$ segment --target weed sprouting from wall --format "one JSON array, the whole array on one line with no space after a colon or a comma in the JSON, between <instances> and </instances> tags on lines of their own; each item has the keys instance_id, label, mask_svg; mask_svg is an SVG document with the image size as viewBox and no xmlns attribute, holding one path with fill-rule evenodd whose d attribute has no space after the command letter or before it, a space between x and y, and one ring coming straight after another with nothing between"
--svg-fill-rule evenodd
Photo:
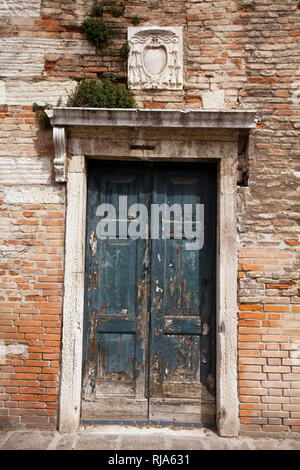
<instances>
[{"instance_id":1,"label":"weed sprouting from wall","mask_svg":"<svg viewBox=\"0 0 300 470\"><path fill-rule=\"evenodd\" d=\"M136 26L140 24L140 20L139 17L133 17L131 21L132 25Z\"/></svg>"},{"instance_id":2,"label":"weed sprouting from wall","mask_svg":"<svg viewBox=\"0 0 300 470\"><path fill-rule=\"evenodd\" d=\"M99 49L102 49L108 45L111 39L111 32L109 24L100 18L86 18L81 26L82 30L86 35L88 40Z\"/></svg>"},{"instance_id":3,"label":"weed sprouting from wall","mask_svg":"<svg viewBox=\"0 0 300 470\"><path fill-rule=\"evenodd\" d=\"M102 17L103 13L103 9L102 5L98 1L94 1L91 12L91 16L94 17Z\"/></svg>"},{"instance_id":4,"label":"weed sprouting from wall","mask_svg":"<svg viewBox=\"0 0 300 470\"><path fill-rule=\"evenodd\" d=\"M130 47L128 41L126 41L123 45L120 51L120 56L123 58L121 59L127 60L129 56L130 51Z\"/></svg>"},{"instance_id":5,"label":"weed sprouting from wall","mask_svg":"<svg viewBox=\"0 0 300 470\"><path fill-rule=\"evenodd\" d=\"M51 105L47 103L43 106L39 106L37 103L33 103L32 106L32 111L36 113L36 116L39 128L42 130L48 130L52 127L50 121L50 120L45 111L45 109L51 109L52 107Z\"/></svg>"},{"instance_id":6,"label":"weed sprouting from wall","mask_svg":"<svg viewBox=\"0 0 300 470\"><path fill-rule=\"evenodd\" d=\"M114 17L118 18L124 15L125 11L125 6L126 5L122 4L118 7L112 7L109 11Z\"/></svg>"}]
</instances>

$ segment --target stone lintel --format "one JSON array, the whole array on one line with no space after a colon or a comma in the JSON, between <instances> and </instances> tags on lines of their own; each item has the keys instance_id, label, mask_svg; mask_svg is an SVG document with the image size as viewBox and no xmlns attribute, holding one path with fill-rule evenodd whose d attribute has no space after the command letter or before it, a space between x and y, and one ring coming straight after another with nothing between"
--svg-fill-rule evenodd
<instances>
[{"instance_id":1,"label":"stone lintel","mask_svg":"<svg viewBox=\"0 0 300 470\"><path fill-rule=\"evenodd\" d=\"M141 127L162 128L204 128L227 129L248 129L255 128L257 122L256 115L257 111L253 110L208 111L200 110L163 110L100 108L80 108L58 107L47 113L53 126L87 126L130 127L143 128Z\"/></svg>"}]
</instances>

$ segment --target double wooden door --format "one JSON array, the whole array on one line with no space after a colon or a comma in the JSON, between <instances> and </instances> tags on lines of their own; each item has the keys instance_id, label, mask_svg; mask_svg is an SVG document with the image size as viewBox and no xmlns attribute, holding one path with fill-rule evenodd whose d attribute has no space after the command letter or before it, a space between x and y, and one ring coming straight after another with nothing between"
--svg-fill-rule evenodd
<instances>
[{"instance_id":1,"label":"double wooden door","mask_svg":"<svg viewBox=\"0 0 300 470\"><path fill-rule=\"evenodd\" d=\"M215 420L215 283L216 237L216 169L214 164L170 164L112 163L90 160L88 169L84 340L83 347L82 421L141 421L210 424Z\"/></svg>"}]
</instances>

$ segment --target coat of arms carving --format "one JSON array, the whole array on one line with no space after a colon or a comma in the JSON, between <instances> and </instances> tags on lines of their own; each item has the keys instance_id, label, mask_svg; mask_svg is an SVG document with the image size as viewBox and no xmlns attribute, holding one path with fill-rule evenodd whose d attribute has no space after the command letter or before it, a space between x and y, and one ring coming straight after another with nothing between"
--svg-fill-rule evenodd
<instances>
[{"instance_id":1,"label":"coat of arms carving","mask_svg":"<svg viewBox=\"0 0 300 470\"><path fill-rule=\"evenodd\" d=\"M183 63L182 28L176 27L140 27L136 28L130 27L128 30L128 40L130 48L130 52L128 62L128 84L131 89L155 89L178 90L183 89Z\"/></svg>"}]
</instances>

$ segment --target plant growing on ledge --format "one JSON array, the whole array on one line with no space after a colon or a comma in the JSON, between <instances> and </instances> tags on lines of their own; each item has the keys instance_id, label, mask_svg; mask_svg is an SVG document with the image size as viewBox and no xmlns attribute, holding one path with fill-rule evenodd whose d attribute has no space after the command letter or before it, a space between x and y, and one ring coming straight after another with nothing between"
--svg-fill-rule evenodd
<instances>
[{"instance_id":1,"label":"plant growing on ledge","mask_svg":"<svg viewBox=\"0 0 300 470\"><path fill-rule=\"evenodd\" d=\"M86 35L88 40L99 49L101 49L107 46L111 38L111 32L110 27L108 23L99 18L88 18L83 21L81 28Z\"/></svg>"},{"instance_id":2,"label":"plant growing on ledge","mask_svg":"<svg viewBox=\"0 0 300 470\"><path fill-rule=\"evenodd\" d=\"M102 81L94 79L86 80L82 80L68 97L67 106L72 107L82 107L105 108L134 108L138 106L131 92L127 90L124 86L116 82L115 78L111 77L109 78L103 78Z\"/></svg>"},{"instance_id":3,"label":"plant growing on ledge","mask_svg":"<svg viewBox=\"0 0 300 470\"><path fill-rule=\"evenodd\" d=\"M33 103L32 106L32 111L36 113L36 116L39 128L42 130L48 130L52 127L50 121L50 120L45 111L45 109L51 109L52 107L51 105L47 103L43 106L39 106L37 103Z\"/></svg>"}]
</instances>

